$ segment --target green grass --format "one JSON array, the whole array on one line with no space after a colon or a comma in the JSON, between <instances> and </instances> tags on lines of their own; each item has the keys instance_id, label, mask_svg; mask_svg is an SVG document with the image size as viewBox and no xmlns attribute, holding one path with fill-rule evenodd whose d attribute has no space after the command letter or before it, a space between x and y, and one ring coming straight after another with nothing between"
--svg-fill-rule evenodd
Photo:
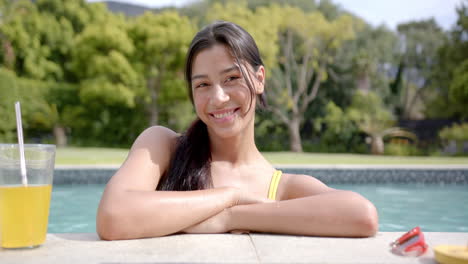
<instances>
[{"instance_id":1,"label":"green grass","mask_svg":"<svg viewBox=\"0 0 468 264\"><path fill-rule=\"evenodd\" d=\"M408 157L400 156L382 156L358 154L346 154L324 153L303 153L281 152L267 152L263 155L272 163L277 164L344 164L385 165L395 165L399 164L416 165L468 165L468 157L435 157L413 156Z\"/></svg>"},{"instance_id":2,"label":"green grass","mask_svg":"<svg viewBox=\"0 0 468 264\"><path fill-rule=\"evenodd\" d=\"M309 153L275 152L263 152L264 156L273 164L328 164L326 165L340 164L387 165L399 164L420 165L468 165L468 157L409 157L387 156L381 156L354 154ZM121 164L125 159L128 153L128 149L94 148L86 148L71 147L67 148L58 148L56 156L56 165L88 165L111 164Z\"/></svg>"},{"instance_id":3,"label":"green grass","mask_svg":"<svg viewBox=\"0 0 468 264\"><path fill-rule=\"evenodd\" d=\"M57 148L56 157L56 165L86 165L109 164L121 164L125 159L128 153L128 149L101 148L92 148L70 147L65 148Z\"/></svg>"}]
</instances>

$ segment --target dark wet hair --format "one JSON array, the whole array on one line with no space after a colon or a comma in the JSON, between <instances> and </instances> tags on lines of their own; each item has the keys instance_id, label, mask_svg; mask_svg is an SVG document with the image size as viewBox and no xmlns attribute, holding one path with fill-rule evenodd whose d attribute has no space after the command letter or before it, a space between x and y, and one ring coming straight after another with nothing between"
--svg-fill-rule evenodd
<instances>
[{"instance_id":1,"label":"dark wet hair","mask_svg":"<svg viewBox=\"0 0 468 264\"><path fill-rule=\"evenodd\" d=\"M210 143L206 124L197 118L191 125L186 132L178 138L177 146L171 159L169 167L162 177L158 185L157 190L172 190L176 191L199 190L212 187L212 182L210 169L211 159ZM251 103L256 94L254 86L250 76L241 65L248 63L256 72L263 63L257 46L251 35L240 26L231 22L221 21L217 21L205 27L197 33L192 41L188 51L185 67L185 76L189 95L193 104L192 82L191 84L192 67L195 57L202 51L219 44L226 45L230 50L240 69L241 73L247 84L250 94ZM265 93L259 94L257 100L260 106L266 106Z\"/></svg>"}]
</instances>

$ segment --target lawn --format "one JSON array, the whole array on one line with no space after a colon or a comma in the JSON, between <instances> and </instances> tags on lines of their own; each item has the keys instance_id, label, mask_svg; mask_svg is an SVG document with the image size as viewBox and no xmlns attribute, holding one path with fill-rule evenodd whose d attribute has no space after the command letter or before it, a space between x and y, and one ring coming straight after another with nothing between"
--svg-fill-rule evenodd
<instances>
[{"instance_id":1,"label":"lawn","mask_svg":"<svg viewBox=\"0 0 468 264\"><path fill-rule=\"evenodd\" d=\"M88 148L69 147L65 148L57 148L56 157L56 165L80 165L113 164L121 164L125 159L128 153L128 149L106 148Z\"/></svg>"},{"instance_id":2,"label":"lawn","mask_svg":"<svg viewBox=\"0 0 468 264\"><path fill-rule=\"evenodd\" d=\"M401 164L424 165L468 165L468 157L446 157L442 156L432 157L409 157L387 156L381 156L354 154L309 153L275 152L263 152L264 156L273 164L324 164L328 165L339 164L354 164L375 165L379 164L386 165ZM128 149L94 148L82 148L71 147L67 148L58 148L56 156L56 165L87 165L110 164L121 164L125 159L128 153Z\"/></svg>"}]
</instances>

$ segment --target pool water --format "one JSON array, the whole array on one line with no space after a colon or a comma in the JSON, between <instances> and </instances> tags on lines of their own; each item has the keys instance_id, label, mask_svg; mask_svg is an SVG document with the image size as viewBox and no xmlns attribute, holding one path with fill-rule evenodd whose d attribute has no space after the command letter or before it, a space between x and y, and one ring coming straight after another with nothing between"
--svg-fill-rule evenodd
<instances>
[{"instance_id":1,"label":"pool water","mask_svg":"<svg viewBox=\"0 0 468 264\"><path fill-rule=\"evenodd\" d=\"M420 226L424 232L468 232L468 185L444 185L410 184L384 184L376 185L330 184L333 188L356 191L374 203L379 213L379 231L407 231L416 226ZM51 233L78 233L95 232L95 222L97 207L105 185L53 185L48 232Z\"/></svg>"}]
</instances>

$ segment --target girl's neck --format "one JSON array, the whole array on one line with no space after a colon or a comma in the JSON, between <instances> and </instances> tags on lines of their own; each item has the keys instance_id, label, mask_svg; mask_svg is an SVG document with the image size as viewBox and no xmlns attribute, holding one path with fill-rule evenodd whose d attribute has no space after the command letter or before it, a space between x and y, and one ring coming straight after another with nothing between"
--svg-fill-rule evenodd
<instances>
[{"instance_id":1,"label":"girl's neck","mask_svg":"<svg viewBox=\"0 0 468 264\"><path fill-rule=\"evenodd\" d=\"M241 133L235 136L228 138L222 138L215 135L210 135L210 145L211 149L212 161L221 161L230 163L234 167L255 163L257 163L260 161L265 161L263 157L257 148L255 144L254 135L254 128L252 123Z\"/></svg>"}]
</instances>

